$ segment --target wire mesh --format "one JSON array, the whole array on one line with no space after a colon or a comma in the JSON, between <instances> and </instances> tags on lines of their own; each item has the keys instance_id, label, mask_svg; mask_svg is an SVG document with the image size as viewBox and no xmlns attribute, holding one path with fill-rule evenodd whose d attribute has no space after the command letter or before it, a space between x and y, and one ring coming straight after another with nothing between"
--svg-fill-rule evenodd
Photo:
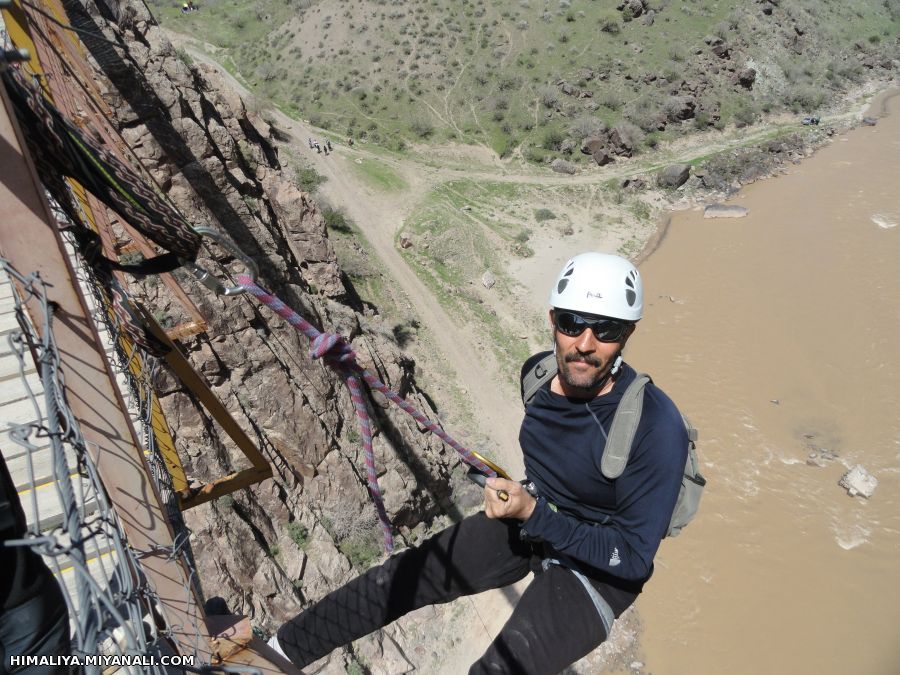
<instances>
[{"instance_id":1,"label":"wire mesh","mask_svg":"<svg viewBox=\"0 0 900 675\"><path fill-rule=\"evenodd\" d=\"M16 281L11 290L18 328L7 335L10 355L17 363L24 398L33 413L34 421L11 425L7 433L12 445L3 448L6 461L22 468L29 488L21 492L29 530L23 538L4 542L5 546L29 546L42 555L62 587L69 613L73 656L102 655L130 659L146 656L138 672L164 673L157 656L173 653L159 615L158 599L146 581L139 559L141 553L130 548L104 489L89 449L66 400L65 378L53 334L54 305L48 298L45 284L37 274L23 276L4 259L0 258L0 268ZM171 557L185 556L186 531L171 552ZM101 673L103 666L85 666L85 673ZM32 374L29 362L33 359L37 372ZM24 308L29 303L31 314Z\"/></svg>"}]
</instances>

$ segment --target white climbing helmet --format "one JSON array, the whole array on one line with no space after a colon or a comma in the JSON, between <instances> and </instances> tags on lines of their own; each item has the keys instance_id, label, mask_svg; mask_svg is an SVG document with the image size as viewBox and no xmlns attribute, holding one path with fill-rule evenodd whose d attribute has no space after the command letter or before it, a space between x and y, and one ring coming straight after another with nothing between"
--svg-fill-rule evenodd
<instances>
[{"instance_id":1,"label":"white climbing helmet","mask_svg":"<svg viewBox=\"0 0 900 675\"><path fill-rule=\"evenodd\" d=\"M630 321L641 320L643 305L643 291L641 278L637 269L631 262L619 256L594 252L587 252L578 255L568 261L559 274L550 295L549 302L551 307Z\"/></svg>"}]
</instances>

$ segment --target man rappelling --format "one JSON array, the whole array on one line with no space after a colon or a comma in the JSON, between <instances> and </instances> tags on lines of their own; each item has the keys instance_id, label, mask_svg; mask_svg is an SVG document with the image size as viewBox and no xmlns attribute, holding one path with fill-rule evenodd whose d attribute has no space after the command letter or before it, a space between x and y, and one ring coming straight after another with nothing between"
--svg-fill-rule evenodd
<instances>
[{"instance_id":1,"label":"man rappelling","mask_svg":"<svg viewBox=\"0 0 900 675\"><path fill-rule=\"evenodd\" d=\"M622 352L643 314L643 287L638 270L623 257L585 252L566 262L551 292L549 318L555 350L532 356L521 369L525 413L519 437L528 479L522 483L498 477L485 479L484 509L372 568L283 625L269 643L300 667L423 606L514 584L531 572L535 574L505 625L469 673L556 673L596 648L608 637L613 621L634 602L653 572L653 560L662 539L684 526L672 514L681 511L692 432L671 400L647 378L624 362Z\"/></svg>"}]
</instances>

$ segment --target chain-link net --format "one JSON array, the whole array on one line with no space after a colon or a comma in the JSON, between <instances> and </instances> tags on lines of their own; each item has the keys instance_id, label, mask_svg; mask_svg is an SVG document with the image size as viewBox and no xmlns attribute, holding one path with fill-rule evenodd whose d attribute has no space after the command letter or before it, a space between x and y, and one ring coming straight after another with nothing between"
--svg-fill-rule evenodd
<instances>
[{"instance_id":1,"label":"chain-link net","mask_svg":"<svg viewBox=\"0 0 900 675\"><path fill-rule=\"evenodd\" d=\"M10 425L2 454L20 486L20 497L28 522L28 532L20 539L3 542L7 546L29 546L43 556L64 591L72 634L73 656L148 657L135 672L166 673L155 657L173 653L160 617L158 602L141 569L140 553L129 546L104 489L87 444L66 401L65 377L53 333L54 305L48 298L46 285L37 274L22 276L0 257L0 268L16 282L9 287L18 328L7 333L9 352L5 358L15 360L19 372L21 409L29 410L34 420ZM129 378L130 386L156 477L163 478L168 474L155 454L152 430L147 431L149 416L142 402L150 398L140 392L150 383ZM184 526L178 529L170 557L191 563ZM86 673L101 673L102 665L85 667ZM119 370L130 374L130 370L119 360ZM170 505L178 511L169 485ZM198 643L202 638L199 627L195 627ZM186 596L192 596L191 588L185 588ZM159 487L166 493L165 479Z\"/></svg>"}]
</instances>

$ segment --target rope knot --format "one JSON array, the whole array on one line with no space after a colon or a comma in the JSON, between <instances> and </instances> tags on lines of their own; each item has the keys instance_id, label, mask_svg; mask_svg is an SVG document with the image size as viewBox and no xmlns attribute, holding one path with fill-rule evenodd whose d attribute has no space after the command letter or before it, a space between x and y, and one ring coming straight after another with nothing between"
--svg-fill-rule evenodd
<instances>
[{"instance_id":1,"label":"rope knot","mask_svg":"<svg viewBox=\"0 0 900 675\"><path fill-rule=\"evenodd\" d=\"M350 346L340 334L323 332L314 338L310 352L310 356L314 359L323 358L330 363L349 364L355 362L356 355Z\"/></svg>"}]
</instances>

